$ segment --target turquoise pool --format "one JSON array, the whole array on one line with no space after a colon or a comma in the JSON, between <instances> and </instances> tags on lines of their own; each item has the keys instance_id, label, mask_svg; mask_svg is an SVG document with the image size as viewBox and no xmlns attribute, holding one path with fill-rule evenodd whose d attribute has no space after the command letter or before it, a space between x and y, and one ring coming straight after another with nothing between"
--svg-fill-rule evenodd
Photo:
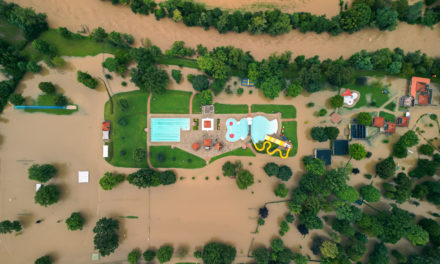
<instances>
[{"instance_id":1,"label":"turquoise pool","mask_svg":"<svg viewBox=\"0 0 440 264\"><path fill-rule=\"evenodd\" d=\"M180 134L181 130L186 131L190 129L190 118L151 118L151 128L150 130L151 142L180 142Z\"/></svg>"},{"instance_id":2,"label":"turquoise pool","mask_svg":"<svg viewBox=\"0 0 440 264\"><path fill-rule=\"evenodd\" d=\"M263 141L266 135L271 135L276 133L278 129L278 124L277 120L270 121L263 116L257 116L249 119L244 118L237 122L234 118L229 118L226 122L227 131L226 136L226 140L230 142L234 142L240 140L245 140L249 134L249 121L251 124L250 132L252 141L256 143Z\"/></svg>"},{"instance_id":3,"label":"turquoise pool","mask_svg":"<svg viewBox=\"0 0 440 264\"><path fill-rule=\"evenodd\" d=\"M227 131L226 136L226 140L230 142L234 142L239 140L243 140L248 136L249 132L249 126L246 118L244 118L237 122L234 118L228 118L226 122Z\"/></svg>"}]
</instances>

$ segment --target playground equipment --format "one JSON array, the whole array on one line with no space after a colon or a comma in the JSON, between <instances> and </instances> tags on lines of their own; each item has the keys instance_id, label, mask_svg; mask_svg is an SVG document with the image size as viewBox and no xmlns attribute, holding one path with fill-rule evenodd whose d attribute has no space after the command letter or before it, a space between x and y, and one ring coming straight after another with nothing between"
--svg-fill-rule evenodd
<instances>
[{"instance_id":1,"label":"playground equipment","mask_svg":"<svg viewBox=\"0 0 440 264\"><path fill-rule=\"evenodd\" d=\"M255 84L249 79L242 79L241 81L241 85L247 87L255 87Z\"/></svg>"},{"instance_id":2,"label":"playground equipment","mask_svg":"<svg viewBox=\"0 0 440 264\"><path fill-rule=\"evenodd\" d=\"M292 145L289 143L266 135L264 139L263 145L262 148L259 148L254 142L254 147L259 151L263 151L266 149L266 152L270 155L272 155L278 152L280 156L280 157L284 159L288 157L289 154L291 149L292 149ZM270 151L271 147L272 147L272 143L276 144L283 147L287 148L287 151L285 155L284 156L280 149L276 149L272 151ZM266 145L268 145L267 148L266 147Z\"/></svg>"}]
</instances>

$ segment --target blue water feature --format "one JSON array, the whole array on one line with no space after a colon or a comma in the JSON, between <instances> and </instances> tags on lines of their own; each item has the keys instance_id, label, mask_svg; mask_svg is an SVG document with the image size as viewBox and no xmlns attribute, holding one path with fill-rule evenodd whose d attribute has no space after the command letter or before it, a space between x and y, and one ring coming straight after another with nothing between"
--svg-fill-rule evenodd
<instances>
[{"instance_id":1,"label":"blue water feature","mask_svg":"<svg viewBox=\"0 0 440 264\"><path fill-rule=\"evenodd\" d=\"M234 142L239 140L243 140L248 136L249 132L249 126L246 118L244 118L237 122L234 118L228 118L226 122L227 131L226 136L226 140L230 142Z\"/></svg>"},{"instance_id":2,"label":"blue water feature","mask_svg":"<svg viewBox=\"0 0 440 264\"><path fill-rule=\"evenodd\" d=\"M278 129L278 124L277 120L275 120L269 121L266 117L262 116L257 116L252 119L251 132L251 138L253 142L253 143L257 143L263 141L266 135L271 135L276 133Z\"/></svg>"},{"instance_id":3,"label":"blue water feature","mask_svg":"<svg viewBox=\"0 0 440 264\"><path fill-rule=\"evenodd\" d=\"M190 129L190 118L152 118L151 123L150 134L152 142L180 142L180 136L181 130L186 131Z\"/></svg>"},{"instance_id":4,"label":"blue water feature","mask_svg":"<svg viewBox=\"0 0 440 264\"><path fill-rule=\"evenodd\" d=\"M21 106L14 106L14 109L66 109L66 106L41 106L27 105L23 105Z\"/></svg>"}]
</instances>

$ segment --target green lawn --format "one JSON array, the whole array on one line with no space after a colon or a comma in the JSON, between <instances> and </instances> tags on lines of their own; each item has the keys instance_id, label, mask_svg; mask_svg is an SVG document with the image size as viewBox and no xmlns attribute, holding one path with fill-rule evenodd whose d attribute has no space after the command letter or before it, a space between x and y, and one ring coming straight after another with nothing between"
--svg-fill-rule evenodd
<instances>
[{"instance_id":1,"label":"green lawn","mask_svg":"<svg viewBox=\"0 0 440 264\"><path fill-rule=\"evenodd\" d=\"M176 66L191 68L198 69L197 61L192 59L173 57L163 56L158 59L158 63L160 64L173 65L178 65Z\"/></svg>"},{"instance_id":2,"label":"green lawn","mask_svg":"<svg viewBox=\"0 0 440 264\"><path fill-rule=\"evenodd\" d=\"M384 107L386 109L394 112L396 108L396 104L395 102L391 102Z\"/></svg>"},{"instance_id":3,"label":"green lawn","mask_svg":"<svg viewBox=\"0 0 440 264\"><path fill-rule=\"evenodd\" d=\"M248 112L248 106L244 104L235 105L229 104L225 104L215 103L214 105L216 114L247 114Z\"/></svg>"},{"instance_id":4,"label":"green lawn","mask_svg":"<svg viewBox=\"0 0 440 264\"><path fill-rule=\"evenodd\" d=\"M171 146L150 146L150 159L152 166L159 168L184 168L193 169L205 167L207 162L203 159L187 152L178 148L171 149ZM163 154L165 156L165 160L163 162L159 162L158 157L159 154Z\"/></svg>"},{"instance_id":5,"label":"green lawn","mask_svg":"<svg viewBox=\"0 0 440 264\"><path fill-rule=\"evenodd\" d=\"M56 29L50 29L42 33L39 38L46 41L55 47L57 51L57 55L62 56L73 56L77 57L94 56L101 53L114 53L117 49L111 45L107 43L99 43L86 37L79 39L67 39L61 36ZM31 59L37 61L43 59L42 54L38 52L32 47L32 43L29 43L22 52L26 56Z\"/></svg>"},{"instance_id":6,"label":"green lawn","mask_svg":"<svg viewBox=\"0 0 440 264\"><path fill-rule=\"evenodd\" d=\"M384 117L385 121L394 122L396 121L396 119L395 115L382 111L380 111L379 115L380 117Z\"/></svg>"},{"instance_id":7,"label":"green lawn","mask_svg":"<svg viewBox=\"0 0 440 264\"><path fill-rule=\"evenodd\" d=\"M201 114L202 112L202 108L200 94L201 93L197 93L193 98L192 105L192 113L195 114Z\"/></svg>"},{"instance_id":8,"label":"green lawn","mask_svg":"<svg viewBox=\"0 0 440 264\"><path fill-rule=\"evenodd\" d=\"M7 42L12 45L16 46L20 46L24 44L25 40L20 29L17 27L11 24L4 19L0 18L0 39L1 39Z\"/></svg>"},{"instance_id":9,"label":"green lawn","mask_svg":"<svg viewBox=\"0 0 440 264\"><path fill-rule=\"evenodd\" d=\"M151 99L151 103L150 110L152 114L189 114L189 104L190 98L192 93L191 92L171 90L167 90L164 94L153 94Z\"/></svg>"},{"instance_id":10,"label":"green lawn","mask_svg":"<svg viewBox=\"0 0 440 264\"><path fill-rule=\"evenodd\" d=\"M345 85L344 88L347 88L360 92L361 95L359 100L355 106L353 107L354 109L366 106L370 106L376 108L380 107L386 102L390 99L390 97L389 93L387 94L382 93L383 90L387 90L389 89L385 86L379 84L375 84L362 86L357 85L353 83L354 84ZM367 96L371 98L368 102L367 100Z\"/></svg>"},{"instance_id":11,"label":"green lawn","mask_svg":"<svg viewBox=\"0 0 440 264\"><path fill-rule=\"evenodd\" d=\"M292 105L276 105L272 104L262 105L255 104L251 106L251 110L253 113L257 112L261 112L271 114L280 112L283 119L284 118L296 118L296 108Z\"/></svg>"},{"instance_id":12,"label":"green lawn","mask_svg":"<svg viewBox=\"0 0 440 264\"><path fill-rule=\"evenodd\" d=\"M137 148L140 148L146 151L147 134L144 130L147 125L147 102L149 94L141 91L131 91L133 92L120 93L113 96L114 112L115 113L111 114L111 106L110 101L107 101L105 105L104 120L111 120L111 131L110 135L111 143L111 156L107 161L112 165L120 167L143 168L148 167L147 159L140 162L134 161L134 153ZM120 125L123 124L120 120L127 120L127 125ZM128 103L128 107L124 105L124 99Z\"/></svg>"},{"instance_id":13,"label":"green lawn","mask_svg":"<svg viewBox=\"0 0 440 264\"><path fill-rule=\"evenodd\" d=\"M24 109L25 112L34 113L43 113L59 115L70 115L78 111L78 107L77 106L77 110L57 109ZM37 98L36 102L32 105L47 106L55 106L54 100L55 96L56 95L48 94L40 94Z\"/></svg>"},{"instance_id":14,"label":"green lawn","mask_svg":"<svg viewBox=\"0 0 440 264\"><path fill-rule=\"evenodd\" d=\"M214 157L212 158L211 159L209 163L211 163L215 161L224 157L231 156L247 156L254 157L256 156L254 152L250 149L248 148L244 149L240 148L237 148L237 149L230 151Z\"/></svg>"}]
</instances>

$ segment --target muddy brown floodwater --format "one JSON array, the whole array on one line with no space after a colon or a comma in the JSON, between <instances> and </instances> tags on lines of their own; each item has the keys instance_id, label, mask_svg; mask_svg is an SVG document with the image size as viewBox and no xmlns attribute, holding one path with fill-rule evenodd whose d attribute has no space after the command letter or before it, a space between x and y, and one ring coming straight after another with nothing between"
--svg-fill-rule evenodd
<instances>
[{"instance_id":1,"label":"muddy brown floodwater","mask_svg":"<svg viewBox=\"0 0 440 264\"><path fill-rule=\"evenodd\" d=\"M14 2L25 7L32 7L38 11L46 13L51 27L65 26L74 31L80 30L82 25L86 25L91 30L99 26L109 31L114 30L132 34L137 40L138 45L141 38L148 38L163 50L169 49L174 41L183 40L192 48L201 43L209 48L230 45L251 52L254 57L258 59L264 58L275 52L292 51L293 56L302 55L311 56L318 55L322 58L337 58L341 56L348 56L362 49L371 51L383 48L393 49L399 47L406 51L421 50L432 56L439 56L440 31L438 25L432 30L427 27L409 25L403 22L392 32L373 29L364 29L352 35L345 33L335 37L325 34L308 33L304 35L297 30L275 37L267 35L251 35L247 33L235 33L219 34L214 28L207 31L199 27L187 27L182 23L176 23L169 19L156 20L154 15L147 16L133 13L129 7L111 5L110 1L88 0L77 0L73 1L63 0L15 0ZM329 5L327 0L315 1L296 1L310 4L321 3L318 7L322 10L312 10L322 14Z\"/></svg>"}]
</instances>

